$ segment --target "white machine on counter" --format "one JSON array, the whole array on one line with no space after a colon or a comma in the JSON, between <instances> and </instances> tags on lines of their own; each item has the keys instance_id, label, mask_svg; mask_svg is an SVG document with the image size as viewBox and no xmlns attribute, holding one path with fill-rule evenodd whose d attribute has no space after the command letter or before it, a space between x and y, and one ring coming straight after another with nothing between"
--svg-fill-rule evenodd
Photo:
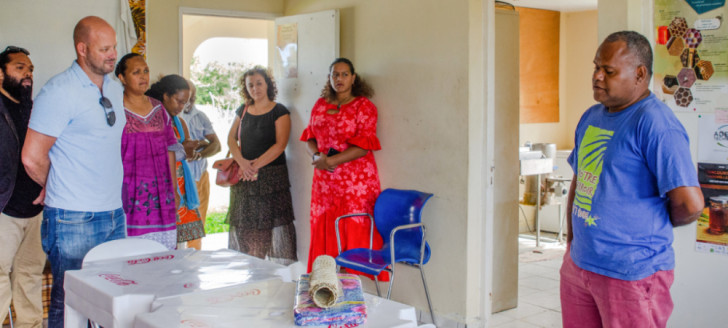
<instances>
[{"instance_id":1,"label":"white machine on counter","mask_svg":"<svg viewBox=\"0 0 728 328\"><path fill-rule=\"evenodd\" d=\"M572 176L571 169L566 161L569 151L556 151L556 144L544 143L537 143L532 145L528 142L525 147L520 147L519 151L520 167L520 175L525 177L525 191L523 197L523 203L536 206L535 212L536 234L536 246L540 247L540 235L542 222L555 222L547 230L559 233L559 240L561 240L564 229L564 218L563 211L569 189ZM541 210L543 205L558 205L558 214L548 211L542 216Z\"/></svg>"}]
</instances>

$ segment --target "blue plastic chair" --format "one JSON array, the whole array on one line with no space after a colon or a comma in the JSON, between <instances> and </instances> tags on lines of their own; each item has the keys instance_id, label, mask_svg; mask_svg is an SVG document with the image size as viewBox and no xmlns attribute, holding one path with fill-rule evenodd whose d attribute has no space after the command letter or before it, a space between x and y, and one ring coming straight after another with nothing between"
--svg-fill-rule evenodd
<instances>
[{"instance_id":1,"label":"blue plastic chair","mask_svg":"<svg viewBox=\"0 0 728 328\"><path fill-rule=\"evenodd\" d=\"M373 217L367 213L348 214L337 218L335 222L336 235L339 255L336 259L337 265L366 273L374 276L378 295L381 297L377 277L382 271L390 272L390 281L386 299L390 299L395 273L395 263L402 263L417 267L420 271L430 312L434 324L434 316L423 267L430 259L430 249L425 237L425 227L421 220L422 209L433 194L410 190L386 189L378 197L375 204ZM368 216L371 223L369 248L359 248L342 251L339 227L339 221L346 218L357 217ZM372 249L374 223L384 242L381 250Z\"/></svg>"}]
</instances>

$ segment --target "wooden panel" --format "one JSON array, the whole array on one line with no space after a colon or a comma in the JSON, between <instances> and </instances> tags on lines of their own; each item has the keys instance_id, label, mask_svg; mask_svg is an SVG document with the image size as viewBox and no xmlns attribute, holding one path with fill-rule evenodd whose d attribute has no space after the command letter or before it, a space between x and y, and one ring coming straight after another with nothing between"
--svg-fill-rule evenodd
<instances>
[{"instance_id":1,"label":"wooden panel","mask_svg":"<svg viewBox=\"0 0 728 328\"><path fill-rule=\"evenodd\" d=\"M517 7L520 19L519 23L520 65L520 123L542 123L559 122L559 58L560 24L560 13L555 11Z\"/></svg>"}]
</instances>

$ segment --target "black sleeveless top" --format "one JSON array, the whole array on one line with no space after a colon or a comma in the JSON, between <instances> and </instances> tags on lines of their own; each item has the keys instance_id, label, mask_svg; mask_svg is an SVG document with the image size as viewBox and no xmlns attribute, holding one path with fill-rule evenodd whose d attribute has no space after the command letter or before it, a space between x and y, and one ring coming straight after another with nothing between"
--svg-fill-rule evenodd
<instances>
[{"instance_id":1,"label":"black sleeveless top","mask_svg":"<svg viewBox=\"0 0 728 328\"><path fill-rule=\"evenodd\" d=\"M275 144L276 140L276 136L275 121L282 116L290 114L289 109L277 102L273 109L267 113L260 115L252 115L248 111L242 119L242 129L240 133L241 142L240 143L242 156L249 161L259 157ZM280 156L267 165L279 165L286 164L285 150ZM241 105L236 111L236 114L239 118L245 106Z\"/></svg>"}]
</instances>

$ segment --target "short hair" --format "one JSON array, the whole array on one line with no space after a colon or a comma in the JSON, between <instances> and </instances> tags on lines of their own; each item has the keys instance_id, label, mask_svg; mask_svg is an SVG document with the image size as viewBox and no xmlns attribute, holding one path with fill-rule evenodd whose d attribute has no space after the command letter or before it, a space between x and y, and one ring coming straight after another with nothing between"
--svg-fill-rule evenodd
<instances>
[{"instance_id":1,"label":"short hair","mask_svg":"<svg viewBox=\"0 0 728 328\"><path fill-rule=\"evenodd\" d=\"M6 70L6 66L10 61L10 56L11 54L22 53L28 56L30 55L29 51L23 48L10 45L12 46L7 46L4 51L0 54L0 68L5 74Z\"/></svg>"},{"instance_id":2,"label":"short hair","mask_svg":"<svg viewBox=\"0 0 728 328\"><path fill-rule=\"evenodd\" d=\"M242 89L241 93L245 102L245 104L250 105L254 104L254 100L250 95L247 90L245 79L248 77L256 74L260 74L264 79L267 86L267 96L270 101L274 101L276 97L277 93L277 87L275 82L272 77L270 70L263 66L257 65L245 71L240 80L241 85Z\"/></svg>"},{"instance_id":3,"label":"short hair","mask_svg":"<svg viewBox=\"0 0 728 328\"><path fill-rule=\"evenodd\" d=\"M368 83L356 73L353 63L349 59L341 57L334 60L329 67L329 75L335 64L344 63L348 65L351 73L356 75L351 92L352 96L356 97L363 96L370 99L374 94L374 91ZM327 78L327 81L319 96L330 102L336 101L336 92L333 88L330 82L330 78Z\"/></svg>"},{"instance_id":4,"label":"short hair","mask_svg":"<svg viewBox=\"0 0 728 328\"><path fill-rule=\"evenodd\" d=\"M117 64L115 70L115 76L123 75L127 68L127 61L133 58L138 57L142 57L140 54L136 53L128 53L121 58Z\"/></svg>"},{"instance_id":5,"label":"short hair","mask_svg":"<svg viewBox=\"0 0 728 328\"><path fill-rule=\"evenodd\" d=\"M621 41L625 42L629 53L633 54L638 60L638 64L646 67L649 75L652 76L653 54L650 43L646 37L639 33L634 31L619 31L611 34L605 39L603 43L611 43Z\"/></svg>"},{"instance_id":6,"label":"short hair","mask_svg":"<svg viewBox=\"0 0 728 328\"><path fill-rule=\"evenodd\" d=\"M162 102L164 101L163 97L166 93L166 95L171 96L175 94L181 90L188 90L190 89L189 85L186 80L182 77L176 74L172 74L163 77L158 81L154 83L150 86L150 89L145 92L145 95L156 99Z\"/></svg>"}]
</instances>

